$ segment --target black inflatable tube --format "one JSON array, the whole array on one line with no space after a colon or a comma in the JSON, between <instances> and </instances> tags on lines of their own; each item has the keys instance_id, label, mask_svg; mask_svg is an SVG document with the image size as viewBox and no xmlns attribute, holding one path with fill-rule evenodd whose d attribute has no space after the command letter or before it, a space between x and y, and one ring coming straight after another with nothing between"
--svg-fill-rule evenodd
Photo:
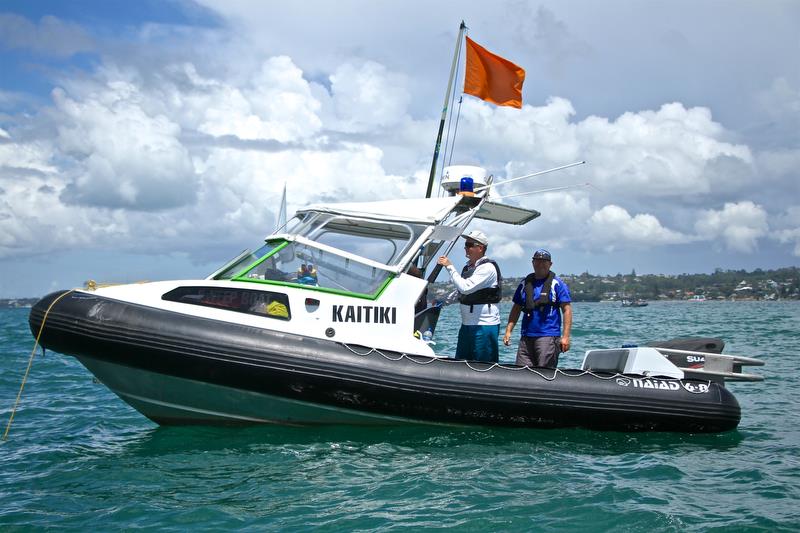
<instances>
[{"instance_id":1,"label":"black inflatable tube","mask_svg":"<svg viewBox=\"0 0 800 533\"><path fill-rule=\"evenodd\" d=\"M682 386L677 390L659 390L620 386L616 380L636 378L588 373L573 370L523 369L509 365L496 366L484 372L490 365L399 354L383 351L384 355L364 347L349 347L332 342L191 316L75 291L58 301L48 315L41 342L46 348L70 355L82 356L156 373L317 404L427 422L534 427L580 427L629 431L642 430L693 432L719 432L736 428L741 417L738 402L728 390L714 383L700 382L709 388L705 394L693 394ZM64 291L47 295L31 309L30 322L32 333L37 334L46 308Z\"/></svg>"}]
</instances>

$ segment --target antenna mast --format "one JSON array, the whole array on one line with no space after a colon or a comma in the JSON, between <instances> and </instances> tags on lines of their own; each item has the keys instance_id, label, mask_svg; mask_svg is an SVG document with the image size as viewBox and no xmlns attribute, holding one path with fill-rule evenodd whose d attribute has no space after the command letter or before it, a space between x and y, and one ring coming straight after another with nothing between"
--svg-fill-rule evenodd
<instances>
[{"instance_id":1,"label":"antenna mast","mask_svg":"<svg viewBox=\"0 0 800 533\"><path fill-rule=\"evenodd\" d=\"M460 47L466 26L462 19L456 43L456 47L453 60L451 67L449 81L444 101L440 123L434 151L430 175L425 198L430 198L433 186L444 127L447 114L451 91L453 86L456 67L458 63Z\"/></svg>"}]
</instances>

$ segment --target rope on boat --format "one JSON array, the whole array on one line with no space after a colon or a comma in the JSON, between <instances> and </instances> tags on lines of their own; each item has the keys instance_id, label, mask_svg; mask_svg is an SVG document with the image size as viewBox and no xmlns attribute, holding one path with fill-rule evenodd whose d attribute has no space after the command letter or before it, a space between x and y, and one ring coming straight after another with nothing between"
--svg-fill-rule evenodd
<instances>
[{"instance_id":1,"label":"rope on boat","mask_svg":"<svg viewBox=\"0 0 800 533\"><path fill-rule=\"evenodd\" d=\"M58 301L65 296L78 289L71 289L63 293L52 302L44 314L28 363L27 368L24 374L19 391L3 436L1 440L6 441L17 409L20 402L22 393L32 366L35 354L39 344L40 338L44 328L49 312Z\"/></svg>"},{"instance_id":2,"label":"rope on boat","mask_svg":"<svg viewBox=\"0 0 800 533\"><path fill-rule=\"evenodd\" d=\"M369 356L373 353L377 353L390 361L399 361L405 358L410 360L415 363L421 365L425 365L430 364L438 358L433 357L426 361L417 361L415 358L411 357L404 353L400 353L397 357L393 357L384 353L376 348L369 348L368 352L361 353L345 343L341 344L356 355L363 357Z\"/></svg>"},{"instance_id":3,"label":"rope on boat","mask_svg":"<svg viewBox=\"0 0 800 533\"><path fill-rule=\"evenodd\" d=\"M528 371L538 376L547 381L554 381L559 374L569 378L582 376L587 374L602 380L612 380L620 377L627 378L627 376L619 373L615 373L611 375L600 375L590 370L582 370L580 373L566 372L558 368L553 369L552 377L536 368L526 366L504 365L497 363L492 363L486 368L477 368L472 365L475 361L460 360L447 358L424 356L419 356L413 357L403 352L395 357L387 354L376 348L371 348L367 351L362 353L345 343L341 344L357 356L366 357L373 353L377 353L386 359L392 361L399 361L405 358L416 364L423 365L430 364L437 360L449 364L465 364L470 370L483 373L498 368L508 371ZM419 361L416 357L427 357L426 361ZM658 378L661 379L677 379L675 378Z\"/></svg>"}]
</instances>

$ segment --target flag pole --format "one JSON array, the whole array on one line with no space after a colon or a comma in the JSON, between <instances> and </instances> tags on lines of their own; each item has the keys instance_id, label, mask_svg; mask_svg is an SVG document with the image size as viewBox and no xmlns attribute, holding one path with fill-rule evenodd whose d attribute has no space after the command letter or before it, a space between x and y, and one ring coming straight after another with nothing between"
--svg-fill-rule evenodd
<instances>
[{"instance_id":1,"label":"flag pole","mask_svg":"<svg viewBox=\"0 0 800 533\"><path fill-rule=\"evenodd\" d=\"M440 123L434 151L430 175L425 197L430 199L436 172L437 162L439 154L445 122L447 114L451 91L453 86L456 67L458 63L460 46L466 27L462 19L456 43L456 47L453 60L451 67L449 81L444 101Z\"/></svg>"}]
</instances>

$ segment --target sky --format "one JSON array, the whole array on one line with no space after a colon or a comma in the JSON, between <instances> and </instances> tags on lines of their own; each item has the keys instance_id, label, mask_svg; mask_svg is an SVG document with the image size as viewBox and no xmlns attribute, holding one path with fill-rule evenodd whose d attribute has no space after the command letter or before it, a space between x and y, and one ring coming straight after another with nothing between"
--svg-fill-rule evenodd
<instances>
[{"instance_id":1,"label":"sky","mask_svg":"<svg viewBox=\"0 0 800 533\"><path fill-rule=\"evenodd\" d=\"M464 19L471 39L526 69L522 109L495 106L471 96L456 95L457 135L446 161L485 167L497 182L582 160L587 164L498 187L492 194L505 196L563 186L565 190L509 197L506 202L540 211L543 216L522 227L477 221L472 226L490 236L489 255L499 261L505 277L526 275L534 249L549 248L557 274L709 273L717 269L770 269L800 265L800 7L799 1L513 1L275 2L234 0L50 1L3 0L0 4L0 298L36 296L89 281L115 282L204 277L246 248L256 248L273 229L285 184L290 214L308 203L423 197L460 22Z\"/></svg>"}]
</instances>

